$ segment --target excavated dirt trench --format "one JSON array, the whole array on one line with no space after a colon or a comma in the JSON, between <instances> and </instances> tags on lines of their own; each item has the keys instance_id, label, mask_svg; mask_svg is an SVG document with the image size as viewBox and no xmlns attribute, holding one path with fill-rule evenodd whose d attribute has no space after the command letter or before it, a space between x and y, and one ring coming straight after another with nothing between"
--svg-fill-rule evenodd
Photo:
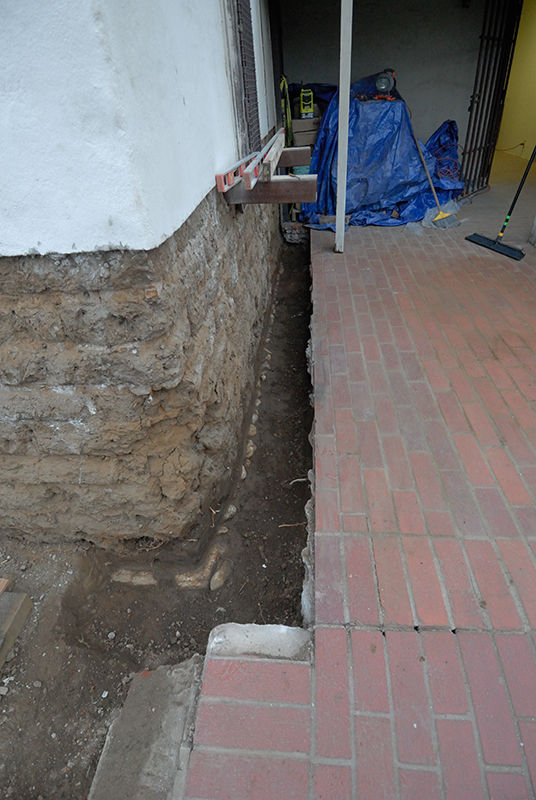
<instances>
[{"instance_id":1,"label":"excavated dirt trench","mask_svg":"<svg viewBox=\"0 0 536 800\"><path fill-rule=\"evenodd\" d=\"M260 380L249 438L256 448L247 465L247 475L224 503L213 509L213 537L200 562L184 563L184 547L143 540L127 553L110 553L83 542L68 546L26 545L19 541L3 541L0 547L0 576L12 578L11 590L29 592L35 607L0 674L0 686L9 690L0 699L0 796L28 800L81 800L87 796L107 730L123 703L133 673L179 662L204 649L210 629L224 621L301 625L300 599L304 574L301 551L306 541L305 505L311 494L307 474L312 464L308 436L313 421L305 352L309 335L310 303L309 257L304 246L286 247L273 316L261 345L260 371L266 376ZM238 509L228 521L222 518L229 503ZM214 568L225 581L220 588L214 588Z\"/></svg>"}]
</instances>

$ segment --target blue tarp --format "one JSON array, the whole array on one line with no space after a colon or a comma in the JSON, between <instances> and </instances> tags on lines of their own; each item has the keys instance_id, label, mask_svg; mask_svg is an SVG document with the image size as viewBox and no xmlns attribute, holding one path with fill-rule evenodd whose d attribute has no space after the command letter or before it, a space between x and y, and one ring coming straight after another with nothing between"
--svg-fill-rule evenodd
<instances>
[{"instance_id":1,"label":"blue tarp","mask_svg":"<svg viewBox=\"0 0 536 800\"><path fill-rule=\"evenodd\" d=\"M399 225L422 219L427 209L435 204L413 136L408 110L402 99L389 100L357 99L373 96L374 75L351 86L346 214L350 216L350 225ZM319 217L325 215L334 216L336 207L338 128L338 91L323 116L309 171L318 175L317 203L303 205L301 220L316 227L333 229L333 224L319 224ZM453 178L460 172L457 157L457 127L455 122L447 121L421 147L441 203L459 195L464 185ZM398 212L399 218L390 217L393 211ZM392 94L400 98L396 88ZM440 174L436 171L439 163Z\"/></svg>"}]
</instances>

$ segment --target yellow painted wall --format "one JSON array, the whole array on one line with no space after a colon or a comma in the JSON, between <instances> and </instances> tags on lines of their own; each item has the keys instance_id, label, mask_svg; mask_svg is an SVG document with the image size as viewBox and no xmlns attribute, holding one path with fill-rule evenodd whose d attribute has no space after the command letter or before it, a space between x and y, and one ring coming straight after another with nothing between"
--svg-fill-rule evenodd
<instances>
[{"instance_id":1,"label":"yellow painted wall","mask_svg":"<svg viewBox=\"0 0 536 800\"><path fill-rule=\"evenodd\" d=\"M523 9L509 83L505 101L505 106L497 146L498 150L508 150L511 154L519 156L528 160L536 143L536 0L524 0ZM522 142L526 143L523 148L515 146Z\"/></svg>"}]
</instances>

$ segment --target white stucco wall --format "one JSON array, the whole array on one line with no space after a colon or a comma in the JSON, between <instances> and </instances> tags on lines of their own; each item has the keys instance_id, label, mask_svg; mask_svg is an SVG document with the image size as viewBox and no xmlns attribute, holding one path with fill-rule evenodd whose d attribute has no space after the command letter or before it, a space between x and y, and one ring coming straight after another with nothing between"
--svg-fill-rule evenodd
<instances>
[{"instance_id":1,"label":"white stucco wall","mask_svg":"<svg viewBox=\"0 0 536 800\"><path fill-rule=\"evenodd\" d=\"M120 247L145 250L159 244L175 232L214 185L214 174L233 163L238 153L228 63L228 50L220 0L48 0L44 5L36 0L0 0L1 23L0 30L0 158L2 162L0 189L0 255L57 252L77 252ZM270 125L272 111L265 95L259 98L263 130ZM256 38L264 36L264 0L257 0ZM269 75L261 78L269 95Z\"/></svg>"}]
</instances>

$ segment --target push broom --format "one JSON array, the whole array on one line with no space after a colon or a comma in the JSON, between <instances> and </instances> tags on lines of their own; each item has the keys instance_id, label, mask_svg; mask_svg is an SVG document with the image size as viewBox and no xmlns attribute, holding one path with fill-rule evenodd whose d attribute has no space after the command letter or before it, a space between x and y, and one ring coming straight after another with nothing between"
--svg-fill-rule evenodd
<instances>
[{"instance_id":1,"label":"push broom","mask_svg":"<svg viewBox=\"0 0 536 800\"><path fill-rule=\"evenodd\" d=\"M536 146L535 146L522 178L515 195L503 225L499 233L495 239L488 238L476 233L469 236L465 237L468 241L495 251L516 260L521 260L526 253L521 249L511 245L505 245L502 240L506 228L509 222L515 206L536 156Z\"/></svg>"}]
</instances>

